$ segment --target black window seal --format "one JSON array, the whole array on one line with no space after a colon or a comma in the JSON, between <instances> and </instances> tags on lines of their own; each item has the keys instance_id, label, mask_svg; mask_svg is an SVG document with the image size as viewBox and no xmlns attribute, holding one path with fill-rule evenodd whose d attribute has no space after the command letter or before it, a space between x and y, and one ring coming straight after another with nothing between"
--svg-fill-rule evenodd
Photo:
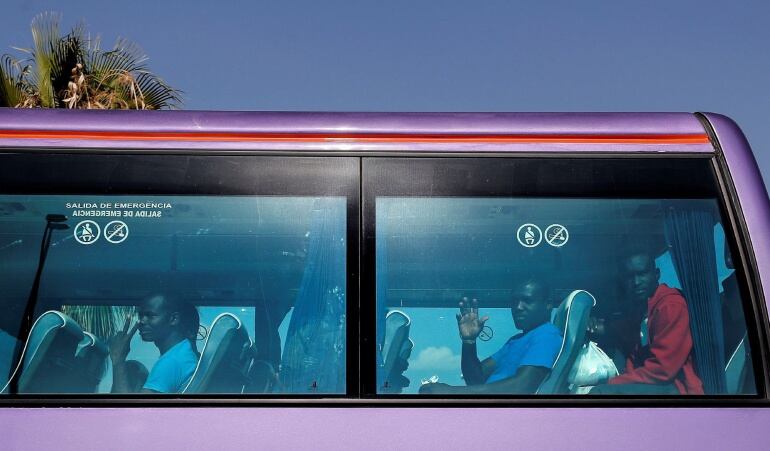
<instances>
[{"instance_id":1,"label":"black window seal","mask_svg":"<svg viewBox=\"0 0 770 451\"><path fill-rule=\"evenodd\" d=\"M720 204L725 230L729 224L730 232L726 231L725 235L732 249L738 250L737 260L734 256L734 265L739 277L739 287L742 293L744 313L752 312L746 315L749 342L752 349L752 361L757 389L763 389L763 395L766 399L770 391L770 351L768 329L770 322L755 255L751 241L744 238L749 236L748 227L723 150L713 127L705 115L696 112L696 117L701 121L716 151L712 161L717 181L720 186ZM740 267L735 264L738 259Z\"/></svg>"}]
</instances>

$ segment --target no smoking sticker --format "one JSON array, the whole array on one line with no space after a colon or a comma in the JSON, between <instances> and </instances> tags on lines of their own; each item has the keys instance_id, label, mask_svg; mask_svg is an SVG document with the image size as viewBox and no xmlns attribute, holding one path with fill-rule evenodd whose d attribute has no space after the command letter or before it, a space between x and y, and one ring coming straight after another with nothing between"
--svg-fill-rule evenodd
<instances>
[{"instance_id":1,"label":"no smoking sticker","mask_svg":"<svg viewBox=\"0 0 770 451\"><path fill-rule=\"evenodd\" d=\"M118 244L124 241L128 237L129 231L127 224L122 221L113 221L108 223L105 227L104 232L105 239L109 242L114 244Z\"/></svg>"},{"instance_id":2,"label":"no smoking sticker","mask_svg":"<svg viewBox=\"0 0 770 451\"><path fill-rule=\"evenodd\" d=\"M564 246L567 242L569 238L569 233L566 227L562 225L558 224L552 224L546 228L545 233L545 239L548 244L554 247L560 247Z\"/></svg>"}]
</instances>

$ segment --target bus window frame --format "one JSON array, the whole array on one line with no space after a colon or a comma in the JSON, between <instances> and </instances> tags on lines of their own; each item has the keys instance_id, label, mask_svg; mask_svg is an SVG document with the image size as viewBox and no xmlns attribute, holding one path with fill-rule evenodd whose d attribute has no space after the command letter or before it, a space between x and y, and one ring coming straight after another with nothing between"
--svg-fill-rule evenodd
<instances>
[{"instance_id":1,"label":"bus window frame","mask_svg":"<svg viewBox=\"0 0 770 451\"><path fill-rule=\"evenodd\" d=\"M736 271L745 266L748 270L737 275L744 303L751 303L747 324L752 347L755 372L767 368L770 357L768 353L767 311L758 282L756 261L748 240L740 239L739 235L749 237L745 221L738 202L726 163L721 154L683 153L621 153L535 152L506 154L485 152L364 152L274 151L190 150L180 145L179 149L61 148L0 148L0 162L6 155L69 156L117 155L162 157L171 156L250 156L284 158L321 157L325 160L334 157L358 159L358 181L354 207L348 198L347 219L348 258L347 263L347 392L342 395L321 395L312 398L304 395L184 395L64 395L58 394L1 396L1 407L236 407L340 407L345 406L368 407L543 407L600 407L604 408L653 407L769 407L768 390L770 379L766 371L757 379L757 395L685 397L616 397L588 398L555 396L447 398L400 397L376 394L366 390L366 379L376 382L373 367L365 368L365 348L376 346L369 336L375 321L374 315L366 320L362 298L373 293L375 275L368 260L374 258L373 247L368 251L366 219L364 213L366 186L363 167L365 158L472 158L477 159L534 157L538 158L677 159L692 158L710 160L720 187L716 196L728 217L722 219L726 229L729 223L731 233L724 233L731 245L738 244ZM37 185L35 190L26 190L15 194L43 194L47 192ZM46 194L77 194L77 190L50 192ZM712 142L718 150L718 142L712 137ZM195 192L200 196L217 194ZM147 192L138 192L134 194L158 194ZM132 194L123 192L110 192L114 194Z\"/></svg>"},{"instance_id":2,"label":"bus window frame","mask_svg":"<svg viewBox=\"0 0 770 451\"><path fill-rule=\"evenodd\" d=\"M56 406L175 405L199 402L209 406L213 402L239 404L249 400L260 400L296 402L298 398L303 400L344 399L358 393L358 372L349 370L358 367L359 345L358 328L349 318L357 318L359 298L359 255L360 165L358 159L350 156L317 157L302 155L272 155L254 152L225 155L215 152L187 154L160 152L122 153L93 151L85 152L48 154L28 149L1 149L0 154L0 192L4 195L140 195L153 196L173 195L210 196L333 196L346 198L346 378L345 393L208 395L192 394L16 394L0 395L0 406ZM170 163L175 159L198 160L203 173L192 179L186 174L176 174L179 183L170 182L156 173L115 181L114 165L124 164L129 173L139 164L162 163L167 171L178 170L178 166ZM233 158L241 170L239 179L220 176L232 170ZM59 168L55 171L41 171L40 162L47 164L44 168ZM296 171L296 165L311 167L311 171ZM32 174L40 174L34 184L28 182ZM62 165L76 169L67 174Z\"/></svg>"},{"instance_id":3,"label":"bus window frame","mask_svg":"<svg viewBox=\"0 0 770 451\"><path fill-rule=\"evenodd\" d=\"M757 390L763 389L765 398L770 396L770 329L770 318L760 279L759 272L746 221L724 153L712 126L704 116L698 115L716 151L712 159L712 164L719 189L720 212L725 229L725 236L732 254L744 311L755 324L747 324L749 344L761 358L752 360ZM731 233L727 233L726 225L730 226Z\"/></svg>"},{"instance_id":4,"label":"bus window frame","mask_svg":"<svg viewBox=\"0 0 770 451\"><path fill-rule=\"evenodd\" d=\"M736 275L743 303L757 393L740 395L668 396L614 396L592 397L553 395L509 395L473 396L377 394L376 375L372 372L362 377L362 392L368 398L421 402L421 406L433 403L457 405L489 402L495 405L517 406L542 405L574 405L619 403L625 406L680 406L705 405L724 406L753 404L764 405L767 401L769 381L765 368L769 359L766 339L767 317L760 288L757 284L756 269L752 272L747 271L747 260L753 261L753 253L743 248L748 240L740 240L740 234L749 237L744 223L736 223L733 211L735 194L725 189L732 183L724 183L723 174L726 170L726 163L713 154L642 155L638 154L577 154L564 152L556 154L498 155L494 157L518 159L529 157L545 160L573 158L577 160L594 159L598 160L645 159L681 160L694 159L703 161L704 169L710 169L714 181L706 184L719 207L720 218L733 256ZM410 197L425 197L423 193L395 191L393 185L388 186L384 194L370 187L367 179L367 172L385 171L381 168L367 169L365 157L362 166L363 191L362 196L363 239L362 299L376 299L376 234L375 199L379 196ZM369 356L361 354L362 368L374 367L376 327L376 305L368 306L362 304L362 318L369 318ZM443 197L506 197L499 194L463 194L461 190L448 189L432 180L430 196ZM413 160L427 156L393 156L392 160ZM646 194L640 198L657 198L652 195ZM458 155L452 155L448 160L458 160ZM562 194L557 197L582 197ZM374 157L368 160L386 160ZM687 194L676 198L689 198ZM441 158L442 154L429 157ZM412 180L420 177L408 177Z\"/></svg>"}]
</instances>

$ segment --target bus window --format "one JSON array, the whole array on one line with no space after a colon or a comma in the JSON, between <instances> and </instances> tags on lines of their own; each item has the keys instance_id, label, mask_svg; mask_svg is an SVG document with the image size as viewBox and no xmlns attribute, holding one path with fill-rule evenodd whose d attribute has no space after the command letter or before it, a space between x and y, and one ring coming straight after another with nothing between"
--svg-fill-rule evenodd
<instances>
[{"instance_id":1,"label":"bus window","mask_svg":"<svg viewBox=\"0 0 770 451\"><path fill-rule=\"evenodd\" d=\"M516 173L556 173L561 163L555 159L512 162L473 160L462 162L431 159L409 161L412 178L425 182L382 186L376 176L404 168L404 159L369 163L375 189L365 201L374 224L377 325L377 393L448 396L552 395L623 396L737 395L756 394L743 297L724 231L726 227L714 189L692 186L678 190L652 177L648 186L628 172L664 170L662 161L571 161L570 171L560 175L572 189L559 192L560 180L539 179L541 184L523 185L516 180ZM691 171L713 181L710 166L678 160L665 162L672 177L676 171ZM607 165L617 165L610 180ZM450 185L448 175L460 182ZM602 193L601 185L613 188Z\"/></svg>"},{"instance_id":2,"label":"bus window","mask_svg":"<svg viewBox=\"0 0 770 451\"><path fill-rule=\"evenodd\" d=\"M251 187L252 194L59 194L0 194L0 256L4 264L0 277L0 303L3 307L0 347L0 378L6 395L19 393L170 394L322 395L346 393L348 208L351 199L345 195L263 194ZM32 305L32 325L24 331L24 311ZM312 183L299 190L313 190Z\"/></svg>"}]
</instances>

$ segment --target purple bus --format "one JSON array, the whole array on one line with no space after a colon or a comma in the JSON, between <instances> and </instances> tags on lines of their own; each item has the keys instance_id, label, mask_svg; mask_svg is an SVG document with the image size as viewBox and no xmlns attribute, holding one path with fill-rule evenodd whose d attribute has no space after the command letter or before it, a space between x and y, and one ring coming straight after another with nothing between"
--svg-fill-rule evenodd
<instances>
[{"instance_id":1,"label":"purple bus","mask_svg":"<svg viewBox=\"0 0 770 451\"><path fill-rule=\"evenodd\" d=\"M320 449L480 447L484 449L604 447L765 448L768 419L768 329L770 205L757 165L742 131L728 118L712 113L277 113L173 111L141 112L0 109L0 430L9 449L315 447Z\"/></svg>"}]
</instances>

